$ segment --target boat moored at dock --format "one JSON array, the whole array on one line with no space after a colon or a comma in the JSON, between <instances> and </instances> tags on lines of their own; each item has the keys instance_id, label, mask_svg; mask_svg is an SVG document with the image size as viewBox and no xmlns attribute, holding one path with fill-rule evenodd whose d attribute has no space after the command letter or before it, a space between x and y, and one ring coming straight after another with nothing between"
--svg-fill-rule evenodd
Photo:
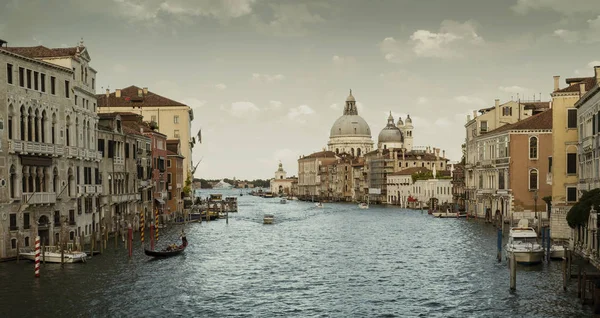
<instances>
[{"instance_id":1,"label":"boat moored at dock","mask_svg":"<svg viewBox=\"0 0 600 318\"><path fill-rule=\"evenodd\" d=\"M527 220L521 220L518 227L514 227L510 229L508 242L506 245L506 250L507 258L514 256L517 263L522 264L540 264L543 260L544 254L544 250L541 245L537 241L537 234L533 228L528 226Z\"/></svg>"}]
</instances>

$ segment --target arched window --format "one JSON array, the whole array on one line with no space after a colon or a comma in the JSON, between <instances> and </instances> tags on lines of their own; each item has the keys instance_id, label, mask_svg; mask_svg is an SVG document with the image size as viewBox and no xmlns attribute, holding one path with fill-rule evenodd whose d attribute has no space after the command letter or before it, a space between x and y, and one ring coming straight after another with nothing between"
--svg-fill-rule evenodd
<instances>
[{"instance_id":1,"label":"arched window","mask_svg":"<svg viewBox=\"0 0 600 318\"><path fill-rule=\"evenodd\" d=\"M56 167L54 167L53 172L53 191L56 193L58 193L59 186L59 182L58 171Z\"/></svg>"},{"instance_id":2,"label":"arched window","mask_svg":"<svg viewBox=\"0 0 600 318\"><path fill-rule=\"evenodd\" d=\"M351 154L353 157L355 153L354 148L351 148Z\"/></svg>"},{"instance_id":3,"label":"arched window","mask_svg":"<svg viewBox=\"0 0 600 318\"><path fill-rule=\"evenodd\" d=\"M336 154L339 154L339 148L336 148Z\"/></svg>"},{"instance_id":4,"label":"arched window","mask_svg":"<svg viewBox=\"0 0 600 318\"><path fill-rule=\"evenodd\" d=\"M9 182L10 192L10 196L11 198L15 198L16 192L16 183L17 179L16 174L16 170L14 165L13 164L10 168L10 177Z\"/></svg>"},{"instance_id":5,"label":"arched window","mask_svg":"<svg viewBox=\"0 0 600 318\"><path fill-rule=\"evenodd\" d=\"M537 190L538 188L538 170L536 169L531 169L529 172L529 189L532 190Z\"/></svg>"},{"instance_id":6,"label":"arched window","mask_svg":"<svg viewBox=\"0 0 600 318\"><path fill-rule=\"evenodd\" d=\"M529 159L537 159L538 157L538 138L534 136L531 136L529 142Z\"/></svg>"},{"instance_id":7,"label":"arched window","mask_svg":"<svg viewBox=\"0 0 600 318\"><path fill-rule=\"evenodd\" d=\"M360 157L361 155L361 150L359 147L357 150L357 156Z\"/></svg>"}]
</instances>

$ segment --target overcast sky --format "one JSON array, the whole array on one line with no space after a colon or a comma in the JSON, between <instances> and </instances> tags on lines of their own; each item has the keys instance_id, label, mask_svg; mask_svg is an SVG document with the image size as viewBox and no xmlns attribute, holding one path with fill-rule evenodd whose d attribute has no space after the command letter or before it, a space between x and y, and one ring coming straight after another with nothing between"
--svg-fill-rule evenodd
<instances>
[{"instance_id":1,"label":"overcast sky","mask_svg":"<svg viewBox=\"0 0 600 318\"><path fill-rule=\"evenodd\" d=\"M194 162L203 158L195 176L207 178L272 178L280 159L289 175L297 174L297 157L326 148L331 126L340 115L350 87L359 104L359 113L369 122L375 144L379 132L386 124L388 112L404 118L408 112L414 120L414 145L441 147L451 160L460 160L466 115L473 110L493 105L495 97L505 101L517 96L547 100L553 87L552 75L561 75L561 87L566 77L593 75L592 65L600 64L600 7L598 0L397 0L384 1L332 0L328 1L210 0L54 0L44 1L14 0L0 6L0 37L12 46L75 46L82 37L92 58L92 66L98 71L97 90L121 88L131 85L146 87L158 94L186 103L194 109L193 134L202 127L203 143L194 149Z\"/></svg>"}]
</instances>

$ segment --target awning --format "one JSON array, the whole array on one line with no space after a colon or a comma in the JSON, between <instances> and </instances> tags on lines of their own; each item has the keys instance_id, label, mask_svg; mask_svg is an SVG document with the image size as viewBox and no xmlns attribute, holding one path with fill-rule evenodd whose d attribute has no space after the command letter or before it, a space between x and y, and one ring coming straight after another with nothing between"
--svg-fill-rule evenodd
<instances>
[{"instance_id":1,"label":"awning","mask_svg":"<svg viewBox=\"0 0 600 318\"><path fill-rule=\"evenodd\" d=\"M165 204L165 201L161 199L157 198L155 200L160 204Z\"/></svg>"}]
</instances>

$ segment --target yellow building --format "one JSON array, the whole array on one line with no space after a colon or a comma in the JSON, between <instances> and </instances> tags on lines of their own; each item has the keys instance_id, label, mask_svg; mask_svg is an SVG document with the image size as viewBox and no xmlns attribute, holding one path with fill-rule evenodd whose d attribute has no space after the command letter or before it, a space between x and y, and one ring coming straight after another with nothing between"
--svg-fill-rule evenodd
<instances>
[{"instance_id":1,"label":"yellow building","mask_svg":"<svg viewBox=\"0 0 600 318\"><path fill-rule=\"evenodd\" d=\"M578 161L577 154L578 149L577 120L577 110L574 106L581 96L595 85L595 77L577 78L566 78L567 88L559 89L559 76L554 76L554 90L552 94L553 128L552 142L553 146L553 153L550 159L551 172L546 181L552 185L552 202L550 226L552 239L569 239L571 232L566 220L566 215L570 208L577 200L579 196L577 187L578 181L577 172Z\"/></svg>"},{"instance_id":2,"label":"yellow building","mask_svg":"<svg viewBox=\"0 0 600 318\"><path fill-rule=\"evenodd\" d=\"M143 121L156 122L158 125L158 130L162 133L166 135L168 139L177 139L181 140L181 153L184 157L184 166L185 175L193 169L191 161L192 155L192 148L195 142L191 135L191 125L193 118L193 112L189 106L154 93L145 88L140 88L136 86L130 86L123 89L117 89L112 94L107 90L106 94L97 95L99 113L118 112L130 112L137 113L143 116Z\"/></svg>"}]
</instances>

